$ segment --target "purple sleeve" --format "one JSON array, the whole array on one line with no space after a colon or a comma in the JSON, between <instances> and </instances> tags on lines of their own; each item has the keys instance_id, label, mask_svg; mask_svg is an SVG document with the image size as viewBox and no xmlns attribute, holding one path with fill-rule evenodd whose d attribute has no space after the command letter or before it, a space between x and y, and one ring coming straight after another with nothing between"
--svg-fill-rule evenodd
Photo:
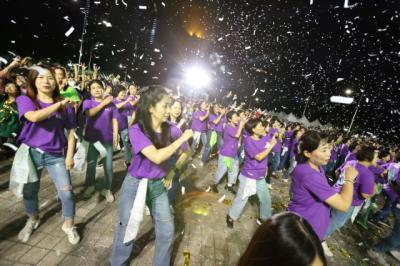
<instances>
[{"instance_id":1,"label":"purple sleeve","mask_svg":"<svg viewBox=\"0 0 400 266\"><path fill-rule=\"evenodd\" d=\"M139 153L145 148L149 146L153 145L153 144L149 138L144 134L138 125L134 125L136 126L132 126L129 130L129 137L132 147L134 154L138 154Z\"/></svg>"},{"instance_id":2,"label":"purple sleeve","mask_svg":"<svg viewBox=\"0 0 400 266\"><path fill-rule=\"evenodd\" d=\"M178 139L182 134L181 128L180 130L177 126L170 124L171 132L171 136L173 139L174 140ZM185 143L181 145L181 149L182 151L186 151L188 146L187 147L187 142L185 142Z\"/></svg>"},{"instance_id":3,"label":"purple sleeve","mask_svg":"<svg viewBox=\"0 0 400 266\"><path fill-rule=\"evenodd\" d=\"M16 101L20 119L23 118L25 113L31 111L35 111L37 108L29 97L25 96L20 96L18 97L17 97Z\"/></svg>"},{"instance_id":4,"label":"purple sleeve","mask_svg":"<svg viewBox=\"0 0 400 266\"><path fill-rule=\"evenodd\" d=\"M76 117L75 109L73 107L69 106L66 109L66 119L65 128L68 129L72 129L77 128L77 124Z\"/></svg>"},{"instance_id":5,"label":"purple sleeve","mask_svg":"<svg viewBox=\"0 0 400 266\"><path fill-rule=\"evenodd\" d=\"M361 179L360 182L360 192L366 194L370 195L374 193L374 177L372 173L366 173L359 177Z\"/></svg>"},{"instance_id":6,"label":"purple sleeve","mask_svg":"<svg viewBox=\"0 0 400 266\"><path fill-rule=\"evenodd\" d=\"M85 100L82 105L82 112L85 113L85 111L86 111L92 108L91 100Z\"/></svg>"},{"instance_id":7,"label":"purple sleeve","mask_svg":"<svg viewBox=\"0 0 400 266\"><path fill-rule=\"evenodd\" d=\"M308 176L303 179L304 185L307 190L321 201L323 201L323 202L332 196L337 193L335 189L329 185L326 179L324 181L324 177L320 175L312 175Z\"/></svg>"}]
</instances>

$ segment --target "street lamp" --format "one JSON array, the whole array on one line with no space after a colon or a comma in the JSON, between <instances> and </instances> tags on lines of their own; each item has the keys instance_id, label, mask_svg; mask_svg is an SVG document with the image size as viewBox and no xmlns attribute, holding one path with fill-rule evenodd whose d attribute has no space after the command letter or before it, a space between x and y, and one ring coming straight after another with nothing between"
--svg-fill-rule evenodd
<instances>
[{"instance_id":1,"label":"street lamp","mask_svg":"<svg viewBox=\"0 0 400 266\"><path fill-rule=\"evenodd\" d=\"M356 109L352 118L351 123L349 128L348 133L350 133L354 122L356 116L358 111L361 104L361 101L364 95L364 90L361 90L361 95L358 102Z\"/></svg>"}]
</instances>

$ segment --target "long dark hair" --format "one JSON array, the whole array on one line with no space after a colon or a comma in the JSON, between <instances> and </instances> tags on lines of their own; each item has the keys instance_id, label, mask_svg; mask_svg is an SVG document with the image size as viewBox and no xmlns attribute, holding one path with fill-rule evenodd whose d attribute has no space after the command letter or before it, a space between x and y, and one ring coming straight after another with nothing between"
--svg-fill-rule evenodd
<instances>
[{"instance_id":1,"label":"long dark hair","mask_svg":"<svg viewBox=\"0 0 400 266\"><path fill-rule=\"evenodd\" d=\"M39 75L38 71L34 69L31 69L28 75L27 81L28 85L26 94L32 101L38 109L42 109L41 108L37 100L38 90L35 84L36 80ZM55 82L55 88L52 95L52 100L53 98L54 103L56 103L63 100L63 99L60 94L59 87L56 81L54 70L52 68L42 65L40 65L40 69L41 68L48 70L51 74Z\"/></svg>"},{"instance_id":2,"label":"long dark hair","mask_svg":"<svg viewBox=\"0 0 400 266\"><path fill-rule=\"evenodd\" d=\"M163 122L161 125L161 139L158 139L153 129L151 124L152 120L151 115L149 111L150 107L154 107L165 96L169 96L165 88L161 86L157 85L150 85L142 91L141 98L137 108L134 123L138 123L139 126L144 133L144 134L148 136L156 148L162 148L167 146L171 143L171 139L170 126L168 122Z\"/></svg>"},{"instance_id":3,"label":"long dark hair","mask_svg":"<svg viewBox=\"0 0 400 266\"><path fill-rule=\"evenodd\" d=\"M320 242L318 237L308 222L300 216L290 212L284 212L275 215L266 221L257 229L250 242L246 250L239 260L238 266L253 266L274 265L297 266L309 266L315 259L317 255L324 265L328 265Z\"/></svg>"}]
</instances>

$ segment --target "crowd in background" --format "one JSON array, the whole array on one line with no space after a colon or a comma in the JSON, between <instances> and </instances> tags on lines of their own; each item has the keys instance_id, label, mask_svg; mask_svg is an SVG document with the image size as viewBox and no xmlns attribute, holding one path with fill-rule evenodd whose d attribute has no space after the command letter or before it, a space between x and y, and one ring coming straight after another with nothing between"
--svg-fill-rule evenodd
<instances>
[{"instance_id":1,"label":"crowd in background","mask_svg":"<svg viewBox=\"0 0 400 266\"><path fill-rule=\"evenodd\" d=\"M392 252L393 256L398 256L396 249L400 247L400 155L397 145L370 136L354 135L332 128L314 128L271 116L265 111L238 103L231 92L215 99L199 99L187 97L178 88L170 89L158 85L141 86L123 81L119 75L101 75L97 66L93 65L90 75L86 65L73 65L70 72L60 65L36 62L30 57L16 58L0 71L0 142L1 156L14 158L14 164L28 158L34 168L35 175L27 173L27 182L21 192L28 219L18 238L25 243L39 225L38 200L41 169L47 168L60 198L65 221L62 228L71 244L79 244L80 237L74 226L75 200L69 170L86 163L86 169L84 198L90 198L95 191L96 168L103 166L104 180L101 195L110 203L115 200L113 192L113 158L115 150L123 150L123 158L127 171L119 197L118 218L110 260L112 265L125 265L129 259L144 208L151 213L156 231L154 265L169 265L173 244L174 228L173 217L175 200L180 189L180 177L185 171L190 161L199 160L201 166L206 167L210 160L216 158L217 166L213 181L205 191L218 194L224 175L228 177L224 189L235 197L226 218L227 227L232 228L241 215L250 196L256 195L260 203L257 222L260 226L240 260L238 265L264 265L267 261L275 265L326 265L326 256L332 256L327 243L329 236L349 222L356 222L366 228L369 221L377 224L388 223L388 217L393 214L395 222L392 232L368 250L368 256L385 266L385 252ZM272 215L270 190L274 188L274 177L290 183L290 199L288 203L288 212ZM377 213L371 213L378 203L383 206Z\"/></svg>"}]
</instances>

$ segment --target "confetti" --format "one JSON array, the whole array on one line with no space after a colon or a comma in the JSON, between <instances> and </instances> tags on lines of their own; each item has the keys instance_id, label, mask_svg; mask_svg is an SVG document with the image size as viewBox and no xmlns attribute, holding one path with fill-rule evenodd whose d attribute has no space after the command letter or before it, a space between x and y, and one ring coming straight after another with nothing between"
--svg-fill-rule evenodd
<instances>
[{"instance_id":1,"label":"confetti","mask_svg":"<svg viewBox=\"0 0 400 266\"><path fill-rule=\"evenodd\" d=\"M73 26L72 25L66 33L65 31L65 36L68 37L71 35L74 30L75 30Z\"/></svg>"}]
</instances>

